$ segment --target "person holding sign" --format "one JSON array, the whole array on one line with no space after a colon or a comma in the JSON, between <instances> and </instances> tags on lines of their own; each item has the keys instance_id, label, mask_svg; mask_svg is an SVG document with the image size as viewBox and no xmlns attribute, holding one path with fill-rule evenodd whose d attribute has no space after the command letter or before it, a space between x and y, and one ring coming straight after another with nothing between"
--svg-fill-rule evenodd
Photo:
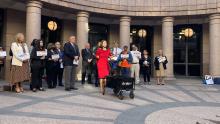
<instances>
[{"instance_id":1,"label":"person holding sign","mask_svg":"<svg viewBox=\"0 0 220 124\"><path fill-rule=\"evenodd\" d=\"M128 50L128 46L124 46L123 50L119 56L117 62L118 60L118 64L120 68L121 74L121 75L128 76L129 78L130 74L130 70L131 64L133 59L131 54Z\"/></svg>"},{"instance_id":2,"label":"person holding sign","mask_svg":"<svg viewBox=\"0 0 220 124\"><path fill-rule=\"evenodd\" d=\"M144 49L142 57L140 61L141 67L141 71L143 75L144 79L144 83L148 82L149 86L150 84L150 79L151 65L151 58L148 54L148 52L149 51L145 50Z\"/></svg>"},{"instance_id":3,"label":"person holding sign","mask_svg":"<svg viewBox=\"0 0 220 124\"><path fill-rule=\"evenodd\" d=\"M55 44L58 54L59 52L59 58L60 56L59 61L60 67L58 69L58 75L57 79L58 77L59 86L63 87L64 86L62 82L63 78L63 73L64 67L63 62L64 52L62 48L61 47L61 43L60 42L56 42Z\"/></svg>"},{"instance_id":4,"label":"person holding sign","mask_svg":"<svg viewBox=\"0 0 220 124\"><path fill-rule=\"evenodd\" d=\"M65 80L65 90L67 91L71 91L71 89L75 90L79 90L75 87L76 69L77 68L80 55L79 49L76 43L76 37L74 36L70 36L69 38L69 42L65 43L64 48L64 64Z\"/></svg>"},{"instance_id":5,"label":"person holding sign","mask_svg":"<svg viewBox=\"0 0 220 124\"><path fill-rule=\"evenodd\" d=\"M163 55L163 51L162 50L158 50L158 56L156 56L154 62L156 73L157 81L157 85L162 85L166 84L164 83L165 73L166 68L167 70L166 64L168 63L167 58L167 57Z\"/></svg>"},{"instance_id":6,"label":"person holding sign","mask_svg":"<svg viewBox=\"0 0 220 124\"><path fill-rule=\"evenodd\" d=\"M36 92L37 90L41 91L45 91L45 90L42 86L42 77L44 73L45 64L47 55L47 50L45 49L43 41L39 39L34 39L35 43L36 43L35 46L33 46L30 57L31 61L30 63L31 69L31 86L30 86L33 92Z\"/></svg>"},{"instance_id":7,"label":"person holding sign","mask_svg":"<svg viewBox=\"0 0 220 124\"><path fill-rule=\"evenodd\" d=\"M131 53L133 60L132 59L131 70L131 77L135 77L135 83L138 84L139 84L140 80L139 73L140 75L140 66L139 61L141 58L141 52L139 52L136 46L133 46L132 49Z\"/></svg>"},{"instance_id":8,"label":"person holding sign","mask_svg":"<svg viewBox=\"0 0 220 124\"><path fill-rule=\"evenodd\" d=\"M118 61L117 60L122 51L121 47L120 49L118 43L116 42L115 41L114 46L111 51L112 51L113 56L112 59L111 64L112 62L111 66L112 64L112 72L111 70L112 75L116 75L120 73L120 68L118 66Z\"/></svg>"},{"instance_id":9,"label":"person holding sign","mask_svg":"<svg viewBox=\"0 0 220 124\"><path fill-rule=\"evenodd\" d=\"M0 71L1 73L1 69L4 65L4 63L6 56L6 50L5 52L1 46L0 48Z\"/></svg>"},{"instance_id":10,"label":"person holding sign","mask_svg":"<svg viewBox=\"0 0 220 124\"><path fill-rule=\"evenodd\" d=\"M99 80L101 93L104 95L105 93L106 82L106 78L110 73L110 68L108 59L111 58L111 52L109 48L108 47L107 41L106 40L102 40L101 43L101 47L99 48L98 49L96 52L97 63L98 73Z\"/></svg>"},{"instance_id":11,"label":"person holding sign","mask_svg":"<svg viewBox=\"0 0 220 124\"><path fill-rule=\"evenodd\" d=\"M48 52L46 66L47 81L48 87L49 89L54 88L56 88L57 84L57 80L58 70L60 66L59 62L59 58L60 58L59 54L54 44L53 43L49 43L48 46Z\"/></svg>"},{"instance_id":12,"label":"person holding sign","mask_svg":"<svg viewBox=\"0 0 220 124\"><path fill-rule=\"evenodd\" d=\"M11 72L10 83L13 85L15 85L15 89L16 93L20 93L24 91L23 87L22 86L22 82L27 81L29 81L30 77L29 64L30 55L29 52L28 47L24 40L24 35L22 33L18 33L16 36L16 42L13 42L11 46L11 50L13 54L12 58L11 67Z\"/></svg>"}]
</instances>

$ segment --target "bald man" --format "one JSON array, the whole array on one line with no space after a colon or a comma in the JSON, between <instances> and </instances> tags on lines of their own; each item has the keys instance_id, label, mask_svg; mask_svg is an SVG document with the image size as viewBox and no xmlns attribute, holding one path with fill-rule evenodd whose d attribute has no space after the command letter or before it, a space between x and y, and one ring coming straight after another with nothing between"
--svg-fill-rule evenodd
<instances>
[{"instance_id":1,"label":"bald man","mask_svg":"<svg viewBox=\"0 0 220 124\"><path fill-rule=\"evenodd\" d=\"M91 84L92 84L91 76L92 66L93 62L92 64L93 56L93 54L91 49L90 48L90 44L88 43L86 43L84 50L83 48L81 52L82 56L82 84L85 84L85 78L87 74L88 78L88 83Z\"/></svg>"},{"instance_id":2,"label":"bald man","mask_svg":"<svg viewBox=\"0 0 220 124\"><path fill-rule=\"evenodd\" d=\"M76 71L76 67L79 66L75 63L78 61L79 61L80 53L78 47L76 43L76 38L75 36L71 36L70 35L69 40L66 44L65 42L64 49L64 65L65 81L65 90L67 91L71 91L71 89L76 90L78 89L75 86Z\"/></svg>"}]
</instances>

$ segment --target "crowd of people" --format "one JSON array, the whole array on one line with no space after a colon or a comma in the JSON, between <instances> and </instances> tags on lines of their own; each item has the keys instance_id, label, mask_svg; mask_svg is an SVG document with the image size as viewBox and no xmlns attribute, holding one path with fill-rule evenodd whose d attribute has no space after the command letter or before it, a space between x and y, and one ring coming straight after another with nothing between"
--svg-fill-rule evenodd
<instances>
[{"instance_id":1,"label":"crowd of people","mask_svg":"<svg viewBox=\"0 0 220 124\"><path fill-rule=\"evenodd\" d=\"M86 81L90 84L95 84L96 87L100 86L100 91L104 96L107 80L106 82L106 77L110 75L121 75L135 78L135 84L140 84L140 74L142 74L144 79L143 85L145 86L151 82L150 78L151 76L151 68L153 64L156 71L157 85L165 85L164 78L166 75L166 64L168 63L167 58L163 53L162 50L158 50L158 54L153 60L149 55L147 50L143 50L142 52L138 51L138 48L134 45L131 46L131 52L128 46L123 46L122 50L115 41L113 48L110 48L107 41L103 40L99 41L97 45L92 48L89 43L85 43L85 48L81 50L78 48L75 36L70 36L68 41L63 45L59 42L54 43L50 43L46 45L41 39L34 39L31 44L31 48L28 48L28 46L25 42L25 36L21 33L16 34L16 41L11 44L11 48L9 54L11 57L10 78L10 82L11 86L14 86L15 92L20 93L24 92L24 87L23 89L22 83L26 81L30 81L30 88L33 92L42 91L46 91L42 84L42 79L45 78L49 89L55 88L58 86L64 87L66 91L77 90L77 88L75 84L76 80L76 71L79 64L82 64L82 78L81 82L83 86ZM0 69L4 62L5 56L0 56ZM0 46L0 54L3 50ZM79 61L81 57L83 61ZM63 78L64 76L64 85L63 82Z\"/></svg>"}]
</instances>

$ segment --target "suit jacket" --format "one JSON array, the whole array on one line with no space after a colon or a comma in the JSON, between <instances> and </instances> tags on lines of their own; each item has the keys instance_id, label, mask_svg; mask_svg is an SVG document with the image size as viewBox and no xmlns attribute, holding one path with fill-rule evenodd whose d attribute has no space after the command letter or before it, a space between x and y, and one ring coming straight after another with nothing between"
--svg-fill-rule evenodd
<instances>
[{"instance_id":1,"label":"suit jacket","mask_svg":"<svg viewBox=\"0 0 220 124\"><path fill-rule=\"evenodd\" d=\"M84 62L88 62L88 59L93 59L93 54L91 49L85 50L87 49L82 49L81 53L82 55L82 59Z\"/></svg>"},{"instance_id":2,"label":"suit jacket","mask_svg":"<svg viewBox=\"0 0 220 124\"><path fill-rule=\"evenodd\" d=\"M79 58L80 54L79 49L77 45L75 43L74 45L76 47L73 47L73 46L71 43L67 42L66 44L65 42L64 49L64 66L73 66L73 61L75 56L78 56Z\"/></svg>"}]
</instances>

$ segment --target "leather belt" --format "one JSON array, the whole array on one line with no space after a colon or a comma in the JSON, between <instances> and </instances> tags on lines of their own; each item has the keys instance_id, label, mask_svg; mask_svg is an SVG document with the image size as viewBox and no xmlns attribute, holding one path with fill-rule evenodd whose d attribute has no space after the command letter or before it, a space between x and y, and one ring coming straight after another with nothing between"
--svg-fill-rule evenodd
<instances>
[{"instance_id":1,"label":"leather belt","mask_svg":"<svg viewBox=\"0 0 220 124\"><path fill-rule=\"evenodd\" d=\"M131 63L134 64L140 64L138 63Z\"/></svg>"}]
</instances>

